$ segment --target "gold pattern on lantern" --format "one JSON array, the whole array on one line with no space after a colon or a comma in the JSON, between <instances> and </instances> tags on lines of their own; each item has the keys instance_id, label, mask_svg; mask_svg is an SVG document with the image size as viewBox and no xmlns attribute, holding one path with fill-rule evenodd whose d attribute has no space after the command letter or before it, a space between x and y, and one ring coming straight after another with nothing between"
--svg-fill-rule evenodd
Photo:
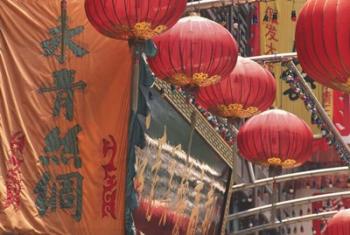
<instances>
[{"instance_id":1,"label":"gold pattern on lantern","mask_svg":"<svg viewBox=\"0 0 350 235\"><path fill-rule=\"evenodd\" d=\"M203 87L211 85L217 83L221 78L221 76L217 75L211 76L211 78L208 74L204 73L194 73L192 77L193 78L189 77L182 73L177 73L168 79L170 83L180 86L193 85L200 87Z\"/></svg>"},{"instance_id":2,"label":"gold pattern on lantern","mask_svg":"<svg viewBox=\"0 0 350 235\"><path fill-rule=\"evenodd\" d=\"M173 85L184 86L189 85L191 83L191 79L184 74L180 73L174 75L168 79L170 83L175 84Z\"/></svg>"},{"instance_id":3,"label":"gold pattern on lantern","mask_svg":"<svg viewBox=\"0 0 350 235\"><path fill-rule=\"evenodd\" d=\"M167 28L168 27L164 25L160 25L153 29L151 23L147 22L139 22L135 24L132 30L133 33L136 38L142 39L146 40L151 39L155 36L160 34L166 30Z\"/></svg>"},{"instance_id":4,"label":"gold pattern on lantern","mask_svg":"<svg viewBox=\"0 0 350 235\"><path fill-rule=\"evenodd\" d=\"M288 159L284 161L282 161L282 159L278 157L270 157L272 158L268 158L267 162L269 165L282 166L282 168L290 168L295 167L297 163L296 161L292 159Z\"/></svg>"},{"instance_id":5,"label":"gold pattern on lantern","mask_svg":"<svg viewBox=\"0 0 350 235\"><path fill-rule=\"evenodd\" d=\"M219 116L226 117L232 117L247 118L259 113L260 113L259 109L255 107L249 107L246 109L244 109L242 104L231 104L229 105L218 105L215 110Z\"/></svg>"},{"instance_id":6,"label":"gold pattern on lantern","mask_svg":"<svg viewBox=\"0 0 350 235\"><path fill-rule=\"evenodd\" d=\"M350 78L348 78L347 82L345 84L348 89L350 89Z\"/></svg>"},{"instance_id":7,"label":"gold pattern on lantern","mask_svg":"<svg viewBox=\"0 0 350 235\"><path fill-rule=\"evenodd\" d=\"M195 73L194 75L193 73L193 78L192 78L194 83L198 86L203 87L208 86L214 84L220 80L221 78L220 76L216 75L209 77L209 75L205 73Z\"/></svg>"}]
</instances>

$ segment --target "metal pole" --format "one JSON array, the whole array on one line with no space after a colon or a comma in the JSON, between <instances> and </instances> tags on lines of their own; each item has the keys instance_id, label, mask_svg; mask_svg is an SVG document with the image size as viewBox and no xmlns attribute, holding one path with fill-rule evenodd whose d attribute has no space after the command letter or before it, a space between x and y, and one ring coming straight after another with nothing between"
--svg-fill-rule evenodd
<instances>
[{"instance_id":1,"label":"metal pole","mask_svg":"<svg viewBox=\"0 0 350 235\"><path fill-rule=\"evenodd\" d=\"M134 41L130 43L130 45L132 52L132 88L131 93L132 91L131 98L131 108L132 112L136 113L138 109L139 86L140 74L140 64L141 52L140 48L141 46L139 42L135 41Z\"/></svg>"},{"instance_id":2,"label":"metal pole","mask_svg":"<svg viewBox=\"0 0 350 235\"><path fill-rule=\"evenodd\" d=\"M276 1L274 0L199 0L201 1L191 2L187 3L187 11L193 11L211 8L228 6L235 5L244 4L258 2L264 1L262 2L267 2Z\"/></svg>"},{"instance_id":3,"label":"metal pole","mask_svg":"<svg viewBox=\"0 0 350 235\"><path fill-rule=\"evenodd\" d=\"M261 62L276 63L284 62L292 60L297 58L297 53L283 53L279 54L265 55L260 56L248 57L250 59L257 62Z\"/></svg>"},{"instance_id":4,"label":"metal pole","mask_svg":"<svg viewBox=\"0 0 350 235\"><path fill-rule=\"evenodd\" d=\"M230 185L228 189L227 196L225 204L225 209L222 223L221 230L221 235L225 235L226 234L226 230L228 219L227 219L229 212L230 205L232 194L233 193L231 185L233 185L235 181L235 166L233 166L230 179Z\"/></svg>"},{"instance_id":5,"label":"metal pole","mask_svg":"<svg viewBox=\"0 0 350 235\"><path fill-rule=\"evenodd\" d=\"M256 179L252 163L249 161L248 162L248 169L250 176L250 177L252 181L252 183L255 183L256 181Z\"/></svg>"},{"instance_id":6,"label":"metal pole","mask_svg":"<svg viewBox=\"0 0 350 235\"><path fill-rule=\"evenodd\" d=\"M298 80L299 83L304 89L305 94L310 97L315 104L316 108L320 115L322 119L326 124L329 130L333 135L335 138L342 146L347 152L348 156L350 156L350 149L348 145L347 145L342 137L338 131L330 118L327 114L323 107L317 99L316 97L307 83L304 79L304 77L292 60L287 63L288 68L292 70L292 71L296 73L299 79Z\"/></svg>"},{"instance_id":7,"label":"metal pole","mask_svg":"<svg viewBox=\"0 0 350 235\"><path fill-rule=\"evenodd\" d=\"M349 167L336 167L334 168L328 168L309 171L305 171L296 173L289 174L277 176L275 178L276 182L278 183L287 181L300 179L309 177L322 176L332 174L350 174ZM254 188L256 187L268 185L272 183L274 179L271 177L263 179L257 180L254 184L247 183L238 184L233 186L233 191L237 191Z\"/></svg>"},{"instance_id":8,"label":"metal pole","mask_svg":"<svg viewBox=\"0 0 350 235\"><path fill-rule=\"evenodd\" d=\"M271 210L274 206L276 210L277 209L284 208L291 206L295 206L313 202L331 199L336 198L346 198L350 196L350 191L345 191L347 192L341 192L318 195L300 198L286 201L278 202L273 205L273 204L266 205L246 210L247 211L238 212L234 214L228 215L227 219L228 221L245 217L252 215L258 214Z\"/></svg>"},{"instance_id":9,"label":"metal pole","mask_svg":"<svg viewBox=\"0 0 350 235\"><path fill-rule=\"evenodd\" d=\"M243 230L238 231L235 233L231 233L231 235L244 235L253 233L259 231L275 228L285 225L288 225L307 221L321 219L326 219L335 215L338 211L327 211L329 212L324 212L315 214L311 214L303 216L301 216L285 219L280 222L279 221L274 223L265 224L251 228Z\"/></svg>"}]
</instances>

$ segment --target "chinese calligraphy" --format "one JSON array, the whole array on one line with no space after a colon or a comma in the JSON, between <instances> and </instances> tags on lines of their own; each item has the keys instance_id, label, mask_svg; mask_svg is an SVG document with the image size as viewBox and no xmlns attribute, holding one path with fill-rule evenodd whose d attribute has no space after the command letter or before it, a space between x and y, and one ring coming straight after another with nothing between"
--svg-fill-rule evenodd
<instances>
[{"instance_id":1,"label":"chinese calligraphy","mask_svg":"<svg viewBox=\"0 0 350 235\"><path fill-rule=\"evenodd\" d=\"M36 204L40 215L45 215L49 207L52 212L56 211L58 201L60 208L65 209L75 209L73 216L76 221L80 221L82 212L82 187L83 177L77 172L60 175L56 177L57 182L50 183L51 175L47 172L45 172L34 189L34 193L38 195L36 199ZM48 189L51 188L50 195L48 195ZM59 185L59 189L57 192L57 183Z\"/></svg>"},{"instance_id":2,"label":"chinese calligraphy","mask_svg":"<svg viewBox=\"0 0 350 235\"><path fill-rule=\"evenodd\" d=\"M53 128L45 138L45 142L46 146L44 148L45 153L52 153L61 150L60 157L54 155L50 157L46 156L41 156L40 159L43 165L46 166L48 165L50 160L59 165L60 161L67 166L69 160L72 159L74 160L74 166L77 168L81 168L81 159L79 155L79 149L77 135L83 129L79 125L75 125L73 128L69 129L66 135L62 138L60 138L60 129L57 127Z\"/></svg>"},{"instance_id":3,"label":"chinese calligraphy","mask_svg":"<svg viewBox=\"0 0 350 235\"><path fill-rule=\"evenodd\" d=\"M63 54L57 55L55 54L58 49L61 45L66 46L71 50L74 55L78 57L82 57L89 52L74 42L72 39L73 37L78 35L84 31L84 27L82 25L72 29L69 29L66 23L62 23L64 24L53 28L49 29L49 33L52 38L46 40L41 43L41 46L44 52L44 56L48 57L55 56L58 62L62 65L66 60L66 56ZM67 16L59 17L59 21L64 22L67 22Z\"/></svg>"},{"instance_id":4,"label":"chinese calligraphy","mask_svg":"<svg viewBox=\"0 0 350 235\"><path fill-rule=\"evenodd\" d=\"M279 41L278 37L277 28L278 22L273 20L272 21L275 10L270 7L267 7L266 10L266 14L269 20L265 21L265 27L266 31L265 36L266 40L265 49L265 54L273 54L277 53L277 48L276 43L280 42Z\"/></svg>"},{"instance_id":5,"label":"chinese calligraphy","mask_svg":"<svg viewBox=\"0 0 350 235\"><path fill-rule=\"evenodd\" d=\"M16 211L20 204L20 195L22 188L22 184L21 186L22 180L21 169L20 167L24 160L23 160L22 156L25 143L25 138L23 132L17 132L10 138L10 145L9 158L8 162L9 168L6 175L6 187L7 193L5 201L3 205L5 209L12 205Z\"/></svg>"},{"instance_id":6,"label":"chinese calligraphy","mask_svg":"<svg viewBox=\"0 0 350 235\"><path fill-rule=\"evenodd\" d=\"M117 182L116 175L116 169L117 171L115 160L116 155L117 151L117 144L113 136L108 135L108 137L103 139L103 157L106 158L110 156L107 163L102 166L105 172L103 190L102 213L102 217L108 216L108 213L112 218L116 219L115 209L116 203Z\"/></svg>"},{"instance_id":7,"label":"chinese calligraphy","mask_svg":"<svg viewBox=\"0 0 350 235\"><path fill-rule=\"evenodd\" d=\"M36 196L35 203L40 216L44 216L48 211L55 212L58 206L64 210L73 210L72 215L75 221L80 221L82 217L83 205L83 176L77 171L53 175L47 168L33 189ZM61 129L57 126L51 129L44 139L45 146L43 148L44 154L39 157L40 163L45 167L49 167L51 163L55 166L67 166L70 162L74 162L74 168L79 170L82 166L82 161L80 155L78 139L78 134L83 130L79 124L75 124L72 128L69 129L63 137L61 137ZM73 41L73 37L77 36L84 31L84 27L80 26L72 29L69 28L67 23L68 19L66 12L67 9L66 2L62 2L61 24L48 30L51 38L40 43L46 57L54 56L60 64L64 64L67 58L64 50L66 46L77 57L82 57L89 52ZM74 111L74 92L77 90L84 90L87 85L84 81L75 81L76 71L68 69L63 69L53 72L54 85L50 86L40 87L38 91L40 94L54 92L56 96L53 107L53 117L58 117L62 108L65 108L65 118L69 121L73 121ZM56 51L61 47L60 54L56 55Z\"/></svg>"},{"instance_id":8,"label":"chinese calligraphy","mask_svg":"<svg viewBox=\"0 0 350 235\"><path fill-rule=\"evenodd\" d=\"M84 90L86 87L86 83L82 81L76 82L74 83L75 78L74 77L76 71L63 69L64 70L57 71L53 73L54 81L54 86L50 87L43 87L39 89L39 93L56 92L56 97L54 105L53 114L54 118L55 117L59 116L60 110L63 105L66 109L66 119L71 121L73 118L73 105L74 91L75 89Z\"/></svg>"}]
</instances>

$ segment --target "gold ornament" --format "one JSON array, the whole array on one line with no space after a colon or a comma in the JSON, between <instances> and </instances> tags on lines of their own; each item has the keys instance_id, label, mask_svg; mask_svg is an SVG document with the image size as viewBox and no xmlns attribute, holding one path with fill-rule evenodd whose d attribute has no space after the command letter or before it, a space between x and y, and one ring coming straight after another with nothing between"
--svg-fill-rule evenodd
<instances>
[{"instance_id":1,"label":"gold ornament","mask_svg":"<svg viewBox=\"0 0 350 235\"><path fill-rule=\"evenodd\" d=\"M151 39L155 36L158 35L163 32L167 29L167 26L163 25L160 25L153 29L151 23L147 22L139 22L135 24L132 30L132 32L136 38L146 40Z\"/></svg>"},{"instance_id":2,"label":"gold ornament","mask_svg":"<svg viewBox=\"0 0 350 235\"><path fill-rule=\"evenodd\" d=\"M247 118L259 113L260 112L258 108L254 107L249 107L246 109L244 109L242 104L231 104L229 105L218 105L215 110L218 115L224 117L232 117Z\"/></svg>"},{"instance_id":3,"label":"gold ornament","mask_svg":"<svg viewBox=\"0 0 350 235\"><path fill-rule=\"evenodd\" d=\"M194 73L192 77L189 77L182 73L177 73L168 79L170 83L180 86L190 85L194 85L199 87L203 87L208 86L214 84L220 80L222 78L218 75L215 75L210 77L208 74L204 73Z\"/></svg>"},{"instance_id":4,"label":"gold ornament","mask_svg":"<svg viewBox=\"0 0 350 235\"><path fill-rule=\"evenodd\" d=\"M268 165L278 166L282 166L282 168L291 168L296 166L297 162L295 160L291 159L287 159L284 161L279 157L271 157L270 159L269 157L267 161Z\"/></svg>"}]
</instances>

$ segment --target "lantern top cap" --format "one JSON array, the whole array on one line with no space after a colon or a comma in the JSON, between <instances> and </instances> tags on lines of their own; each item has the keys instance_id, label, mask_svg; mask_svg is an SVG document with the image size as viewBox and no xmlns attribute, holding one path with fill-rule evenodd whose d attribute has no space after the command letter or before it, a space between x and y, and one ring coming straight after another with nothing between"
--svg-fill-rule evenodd
<instances>
[{"instance_id":1,"label":"lantern top cap","mask_svg":"<svg viewBox=\"0 0 350 235\"><path fill-rule=\"evenodd\" d=\"M209 19L201 16L199 15L189 15L191 16L187 16L182 18L177 22L181 23L189 21L207 21L211 22L216 23L216 22Z\"/></svg>"},{"instance_id":2,"label":"lantern top cap","mask_svg":"<svg viewBox=\"0 0 350 235\"><path fill-rule=\"evenodd\" d=\"M345 210L341 210L336 214L334 215L333 219L342 218L347 220L350 221L350 209L343 209Z\"/></svg>"},{"instance_id":3,"label":"lantern top cap","mask_svg":"<svg viewBox=\"0 0 350 235\"><path fill-rule=\"evenodd\" d=\"M298 117L292 113L286 111L281 109L271 109L266 111L265 111L259 115L291 115L295 117Z\"/></svg>"}]
</instances>

